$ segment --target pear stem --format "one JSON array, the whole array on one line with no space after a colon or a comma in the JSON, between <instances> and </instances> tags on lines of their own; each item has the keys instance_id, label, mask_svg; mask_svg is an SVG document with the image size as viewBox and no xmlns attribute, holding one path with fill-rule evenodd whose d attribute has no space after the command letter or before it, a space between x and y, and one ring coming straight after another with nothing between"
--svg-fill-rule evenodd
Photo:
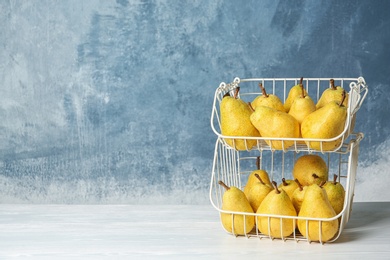
<instances>
[{"instance_id":1,"label":"pear stem","mask_svg":"<svg viewBox=\"0 0 390 260\"><path fill-rule=\"evenodd\" d=\"M253 112L256 110L252 107L251 102L248 102L248 105L249 107L252 111Z\"/></svg>"},{"instance_id":2,"label":"pear stem","mask_svg":"<svg viewBox=\"0 0 390 260\"><path fill-rule=\"evenodd\" d=\"M260 156L257 156L256 163L257 170L260 170Z\"/></svg>"},{"instance_id":3,"label":"pear stem","mask_svg":"<svg viewBox=\"0 0 390 260\"><path fill-rule=\"evenodd\" d=\"M333 183L333 184L337 184L337 178L338 178L337 174L334 174Z\"/></svg>"},{"instance_id":4,"label":"pear stem","mask_svg":"<svg viewBox=\"0 0 390 260\"><path fill-rule=\"evenodd\" d=\"M302 85L303 85L303 77L301 77L300 80L299 84Z\"/></svg>"},{"instance_id":5,"label":"pear stem","mask_svg":"<svg viewBox=\"0 0 390 260\"><path fill-rule=\"evenodd\" d=\"M262 94L264 97L268 97L270 95L267 94L265 89L263 85L261 84L263 83L260 83L258 84L262 92Z\"/></svg>"},{"instance_id":6,"label":"pear stem","mask_svg":"<svg viewBox=\"0 0 390 260\"><path fill-rule=\"evenodd\" d=\"M339 105L339 107L343 106L343 102L345 101L346 97L346 91L344 90L342 94L342 99Z\"/></svg>"},{"instance_id":7,"label":"pear stem","mask_svg":"<svg viewBox=\"0 0 390 260\"><path fill-rule=\"evenodd\" d=\"M336 88L334 83L334 79L330 79L330 86L332 90L336 90L338 88Z\"/></svg>"},{"instance_id":8,"label":"pear stem","mask_svg":"<svg viewBox=\"0 0 390 260\"><path fill-rule=\"evenodd\" d=\"M298 179L293 180L298 184L298 187L301 192L303 190L303 186L302 185L299 181Z\"/></svg>"},{"instance_id":9,"label":"pear stem","mask_svg":"<svg viewBox=\"0 0 390 260\"><path fill-rule=\"evenodd\" d=\"M259 175L256 173L255 176L258 180L259 178L260 183L261 182L264 186L265 184Z\"/></svg>"},{"instance_id":10,"label":"pear stem","mask_svg":"<svg viewBox=\"0 0 390 260\"><path fill-rule=\"evenodd\" d=\"M237 99L238 97L238 92L239 94L240 87L236 87L234 94L234 98Z\"/></svg>"},{"instance_id":11,"label":"pear stem","mask_svg":"<svg viewBox=\"0 0 390 260\"><path fill-rule=\"evenodd\" d=\"M272 184L275 190L276 190L276 194L280 194L281 193L278 188L277 185L278 184L274 181L272 181Z\"/></svg>"},{"instance_id":12,"label":"pear stem","mask_svg":"<svg viewBox=\"0 0 390 260\"><path fill-rule=\"evenodd\" d=\"M286 178L282 178L283 187L284 186L288 186L288 184L285 179Z\"/></svg>"},{"instance_id":13,"label":"pear stem","mask_svg":"<svg viewBox=\"0 0 390 260\"><path fill-rule=\"evenodd\" d=\"M301 94L301 98L305 98L305 93L304 89L303 84L300 84L301 89L302 93Z\"/></svg>"},{"instance_id":14,"label":"pear stem","mask_svg":"<svg viewBox=\"0 0 390 260\"><path fill-rule=\"evenodd\" d=\"M312 177L316 179L320 177L315 173L314 174L313 172Z\"/></svg>"},{"instance_id":15,"label":"pear stem","mask_svg":"<svg viewBox=\"0 0 390 260\"><path fill-rule=\"evenodd\" d=\"M319 185L322 189L323 186L326 182L326 180L323 180Z\"/></svg>"},{"instance_id":16,"label":"pear stem","mask_svg":"<svg viewBox=\"0 0 390 260\"><path fill-rule=\"evenodd\" d=\"M228 97L230 97L230 93L228 92L224 94L223 97L223 98Z\"/></svg>"},{"instance_id":17,"label":"pear stem","mask_svg":"<svg viewBox=\"0 0 390 260\"><path fill-rule=\"evenodd\" d=\"M224 182L220 181L217 183L219 184L225 188L227 190L229 190L231 188L227 186Z\"/></svg>"}]
</instances>

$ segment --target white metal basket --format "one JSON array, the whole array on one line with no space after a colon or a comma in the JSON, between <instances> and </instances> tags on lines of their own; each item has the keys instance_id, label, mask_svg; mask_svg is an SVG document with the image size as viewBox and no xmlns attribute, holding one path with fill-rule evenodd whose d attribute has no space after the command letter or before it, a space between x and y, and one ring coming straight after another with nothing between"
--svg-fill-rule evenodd
<instances>
[{"instance_id":1,"label":"white metal basket","mask_svg":"<svg viewBox=\"0 0 390 260\"><path fill-rule=\"evenodd\" d=\"M356 112L360 107L367 94L368 88L362 77L355 79L334 79L337 85L350 87L349 94L348 115L344 130L336 139L342 137L342 144L332 151L314 150L308 147L302 140L312 141L327 142L333 139L266 138L270 140L293 140L295 144L287 149L277 150L266 144L264 137L247 137L247 140L256 139L258 144L241 152L226 143L226 138L244 139L240 136L225 136L220 133L220 116L219 105L225 93L233 90L240 84L240 98L250 100L261 93L252 90L258 88L256 83L247 88L241 85L247 83L262 82L268 93L276 94L284 101L287 96L289 87L297 84L300 79L248 79L242 80L237 78L230 84L221 83L216 90L211 119L212 130L217 134L210 187L210 202L218 212L232 214L233 219L235 215L260 216L280 218L305 219L307 224L309 220L322 222L340 219L338 232L333 239L326 242L328 243L337 240L348 221L352 208L360 142L363 138L364 134L353 132ZM338 179L345 189L345 197L343 209L336 217L327 219L294 217L279 215L271 215L226 211L222 210L222 200L224 189L217 182L222 181L229 186L235 186L243 190L246 183L248 176L252 171L257 169L256 160L260 157L260 168L268 172L270 179L280 183L282 178L292 179L292 168L297 158L304 154L316 154L322 157L327 163L329 171L329 176L338 175ZM329 79L322 78L320 79L305 79L304 83L306 90L313 99L317 101L323 90L329 86ZM282 236L282 240L291 240L312 242L301 234L296 228L292 235L286 237ZM244 236L248 237L267 238L274 239L274 237L259 233L257 223L252 231ZM318 242L323 243L320 238Z\"/></svg>"},{"instance_id":2,"label":"white metal basket","mask_svg":"<svg viewBox=\"0 0 390 260\"><path fill-rule=\"evenodd\" d=\"M300 217L288 217L280 215L270 215L245 213L222 210L222 199L224 190L217 182L222 181L229 186L234 186L243 189L250 172L256 169L256 160L260 155L260 167L267 170L271 179L280 183L282 178L291 179L293 164L297 157L308 152L296 152L270 151L266 150L238 151L224 144L224 143L219 137L216 142L210 188L210 199L213 206L221 213L242 214L246 215L263 216L282 218L286 218L303 219ZM352 134L337 152L330 153L312 152L312 154L319 154L327 163L330 175L337 174L340 182L345 187L345 198L343 210L338 215L333 218L325 219L317 219L302 218L308 220L329 221L341 218L339 230L336 236L329 242L333 242L338 238L349 219L353 200L359 149L359 143L363 136L362 134ZM291 236L283 238L286 240L310 241L302 236L296 229ZM252 232L245 235L249 237L269 238L273 239L273 237L260 234L256 225Z\"/></svg>"},{"instance_id":3,"label":"white metal basket","mask_svg":"<svg viewBox=\"0 0 390 260\"><path fill-rule=\"evenodd\" d=\"M237 139L244 140L246 145L247 150L257 149L260 150L274 150L274 147L268 145L265 141L293 141L294 145L282 149L285 150L304 151L313 151L303 142L320 142L320 152L325 152L322 148L325 143L334 141L341 138L340 146L334 148L332 151L337 151L348 136L354 129L356 112L359 110L368 92L368 88L363 77L357 78L334 78L335 85L343 87L349 94L347 120L346 120L343 132L331 139L276 138L231 136L222 135L221 131L220 112L220 103L224 95L228 92L232 92L240 85L239 97L245 101L251 101L257 96L261 94L258 83L262 83L268 93L276 94L283 102L286 100L289 89L293 86L299 83L300 79L286 78L275 78L271 79L263 78L255 78L245 79L235 78L233 82L227 84L222 82L215 92L211 117L211 126L215 134L224 141L228 139L237 140ZM330 78L308 78L303 80L303 84L310 97L316 102L319 98L324 90L329 87ZM257 145L254 147L249 147L248 140L256 140Z\"/></svg>"}]
</instances>

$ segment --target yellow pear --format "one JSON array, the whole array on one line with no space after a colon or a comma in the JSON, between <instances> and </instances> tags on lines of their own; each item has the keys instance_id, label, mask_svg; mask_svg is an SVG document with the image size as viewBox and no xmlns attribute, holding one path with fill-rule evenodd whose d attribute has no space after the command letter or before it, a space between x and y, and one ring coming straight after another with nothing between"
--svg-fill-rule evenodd
<instances>
[{"instance_id":1,"label":"yellow pear","mask_svg":"<svg viewBox=\"0 0 390 260\"><path fill-rule=\"evenodd\" d=\"M286 112L282 112L272 108L263 106L258 106L250 117L251 122L259 131L261 136L265 138L269 137L272 138L299 138L300 135L299 124L297 120ZM294 141L278 141L266 139L266 143L271 146L272 149L279 150L285 150L294 144Z\"/></svg>"},{"instance_id":2,"label":"yellow pear","mask_svg":"<svg viewBox=\"0 0 390 260\"><path fill-rule=\"evenodd\" d=\"M260 169L260 156L258 156L256 160L256 166L257 166L256 170L253 170L249 175L245 187L244 185L244 190L243 190L246 196L248 196L248 193L249 191L255 183L259 182L259 179L254 175L258 174L264 183L265 183L270 186L272 186L267 171Z\"/></svg>"},{"instance_id":3,"label":"yellow pear","mask_svg":"<svg viewBox=\"0 0 390 260\"><path fill-rule=\"evenodd\" d=\"M292 172L293 178L298 180L303 186L307 186L314 183L319 184L323 181L328 181L328 168L326 163L322 157L316 154L307 154L301 156L295 161Z\"/></svg>"},{"instance_id":4,"label":"yellow pear","mask_svg":"<svg viewBox=\"0 0 390 260\"><path fill-rule=\"evenodd\" d=\"M252 208L244 193L238 188L233 186L229 187L221 181L218 183L225 188L222 200L222 210L229 211L248 213L254 213ZM255 219L253 215L238 214L228 213L221 213L220 215L222 224L225 229L229 232L235 235L244 235L250 232L253 228L255 224Z\"/></svg>"},{"instance_id":5,"label":"yellow pear","mask_svg":"<svg viewBox=\"0 0 390 260\"><path fill-rule=\"evenodd\" d=\"M344 90L341 86L337 86L337 88L334 83L334 79L330 79L330 87L323 92L321 96L316 105L316 109L318 109L324 106L328 103L332 101L336 101L339 103L340 103L342 98L342 94L344 91ZM345 101L343 102L344 104L344 106L348 107L348 99L349 95L350 94L346 93Z\"/></svg>"},{"instance_id":6,"label":"yellow pear","mask_svg":"<svg viewBox=\"0 0 390 260\"><path fill-rule=\"evenodd\" d=\"M304 197L304 196L306 189L309 186L302 186L296 178L295 181L298 185L298 187L293 193L292 198L292 202L297 213L299 213Z\"/></svg>"},{"instance_id":7,"label":"yellow pear","mask_svg":"<svg viewBox=\"0 0 390 260\"><path fill-rule=\"evenodd\" d=\"M336 216L336 214L329 201L325 190L315 183L307 187L298 217L307 218L321 218L330 219ZM301 234L305 237L310 241L326 242L330 240L335 236L338 231L339 223L337 219L332 220L320 221L314 220L298 219L298 228Z\"/></svg>"},{"instance_id":8,"label":"yellow pear","mask_svg":"<svg viewBox=\"0 0 390 260\"><path fill-rule=\"evenodd\" d=\"M333 101L329 102L324 106L308 115L303 121L301 125L301 133L303 138L308 139L312 138L317 139L331 139L336 137L340 135L344 130L347 117L347 108L343 106L343 102L345 99L345 92L343 92L343 98L341 102ZM326 151L330 151L338 148L341 144L342 140L342 136L333 141L326 141L322 142L312 141L306 141L306 144L311 148L317 150Z\"/></svg>"},{"instance_id":9,"label":"yellow pear","mask_svg":"<svg viewBox=\"0 0 390 260\"><path fill-rule=\"evenodd\" d=\"M333 181L329 181L324 184L323 188L326 192L329 199L330 203L335 211L336 215L343 211L344 206L345 194L345 190L341 183L336 181L338 177L335 173Z\"/></svg>"},{"instance_id":10,"label":"yellow pear","mask_svg":"<svg viewBox=\"0 0 390 260\"><path fill-rule=\"evenodd\" d=\"M301 76L300 81L297 85L294 85L289 91L289 93L286 100L285 99L284 107L286 112L288 113L294 100L301 95L302 91L301 85L303 84L303 79ZM305 89L304 91L304 95L307 95L307 93Z\"/></svg>"},{"instance_id":11,"label":"yellow pear","mask_svg":"<svg viewBox=\"0 0 390 260\"><path fill-rule=\"evenodd\" d=\"M301 124L304 118L316 110L316 106L314 102L308 94L305 94L305 90L302 84L301 85L301 95L295 98L295 99L292 104L288 113L291 115Z\"/></svg>"},{"instance_id":12,"label":"yellow pear","mask_svg":"<svg viewBox=\"0 0 390 260\"><path fill-rule=\"evenodd\" d=\"M279 97L273 94L268 94L262 84L263 83L259 83L259 84L260 89L261 87L262 95L257 96L251 103L251 104L254 110L257 106L265 106L273 108L280 111L285 112L285 109L283 104Z\"/></svg>"},{"instance_id":13,"label":"yellow pear","mask_svg":"<svg viewBox=\"0 0 390 260\"><path fill-rule=\"evenodd\" d=\"M220 104L221 124L221 134L227 136L237 136L256 137L260 137L258 130L253 126L250 120L250 115L254 112L249 105L241 99L237 97L238 95L239 87L237 87L234 96L226 95L223 98ZM227 144L234 148L238 150L249 150L258 143L256 140L244 139L236 139L226 138L225 140Z\"/></svg>"},{"instance_id":14,"label":"yellow pear","mask_svg":"<svg viewBox=\"0 0 390 260\"><path fill-rule=\"evenodd\" d=\"M260 176L257 173L254 175L258 178L259 182L254 183L252 187L249 191L247 197L248 200L254 212L256 212L259 206L264 199L273 189L271 186L263 182Z\"/></svg>"},{"instance_id":15,"label":"yellow pear","mask_svg":"<svg viewBox=\"0 0 390 260\"><path fill-rule=\"evenodd\" d=\"M287 193L290 198L291 200L292 198L293 192L298 188L298 184L293 180L287 180L284 178L282 178L282 182L279 186L279 187L277 188L282 189Z\"/></svg>"},{"instance_id":16,"label":"yellow pear","mask_svg":"<svg viewBox=\"0 0 390 260\"><path fill-rule=\"evenodd\" d=\"M258 214L279 215L290 216L297 216L295 209L289 197L285 191L278 188L276 183L272 181L274 188L264 199L256 212ZM295 224L295 219L275 217L257 216L258 229L262 234L268 235L275 238L284 238L292 234L296 227Z\"/></svg>"}]
</instances>

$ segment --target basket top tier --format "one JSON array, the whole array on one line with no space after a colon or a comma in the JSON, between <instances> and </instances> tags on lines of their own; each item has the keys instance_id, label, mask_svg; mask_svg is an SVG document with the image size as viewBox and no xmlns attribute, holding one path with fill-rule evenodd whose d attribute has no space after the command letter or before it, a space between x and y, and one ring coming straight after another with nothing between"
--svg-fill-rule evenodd
<instances>
[{"instance_id":1,"label":"basket top tier","mask_svg":"<svg viewBox=\"0 0 390 260\"><path fill-rule=\"evenodd\" d=\"M339 151L349 144L350 134L354 132L356 112L359 110L368 92L368 87L363 77L353 78L303 78L302 84L307 93L316 104L324 91L330 87L330 81L333 80L335 86L340 86L348 93L347 118L342 133L334 137L326 139L314 138L290 138L241 136L223 135L221 129L221 123L220 104L224 96L229 93L232 97L238 86L239 90L238 98L246 102L251 102L258 96L262 94L259 83L266 89L267 94L274 94L284 103L288 96L290 89L294 86L300 84L301 78L240 78L236 77L232 82L226 83L222 81L215 92L211 117L211 127L214 132L221 141L231 148L238 150L237 142L244 142L245 150L251 150L255 149L264 150L282 150L287 151L291 150L300 151L311 151L332 152ZM331 149L325 148L327 144L341 139L340 145ZM352 136L357 136L359 140L363 138L363 133L356 133ZM273 144L277 142L282 143L282 148L278 148ZM316 148L311 144L317 144ZM294 145L284 145L288 143Z\"/></svg>"}]
</instances>

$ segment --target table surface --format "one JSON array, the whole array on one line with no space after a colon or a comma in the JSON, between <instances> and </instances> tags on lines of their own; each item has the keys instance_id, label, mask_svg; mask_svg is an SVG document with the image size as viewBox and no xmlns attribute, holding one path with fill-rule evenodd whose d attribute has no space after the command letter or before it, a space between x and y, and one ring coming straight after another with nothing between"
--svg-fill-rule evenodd
<instances>
[{"instance_id":1,"label":"table surface","mask_svg":"<svg viewBox=\"0 0 390 260\"><path fill-rule=\"evenodd\" d=\"M210 205L66 205L34 205L6 204L0 205L0 259L27 258L32 259L196 259L200 257L207 259L232 259L238 257L266 257L263 259L284 259L291 257L295 259L331 258L336 259L390 259L390 202L362 202L353 204L352 216L338 240L328 244L288 241L240 237L235 237L226 233L220 224L218 212Z\"/></svg>"}]
</instances>

